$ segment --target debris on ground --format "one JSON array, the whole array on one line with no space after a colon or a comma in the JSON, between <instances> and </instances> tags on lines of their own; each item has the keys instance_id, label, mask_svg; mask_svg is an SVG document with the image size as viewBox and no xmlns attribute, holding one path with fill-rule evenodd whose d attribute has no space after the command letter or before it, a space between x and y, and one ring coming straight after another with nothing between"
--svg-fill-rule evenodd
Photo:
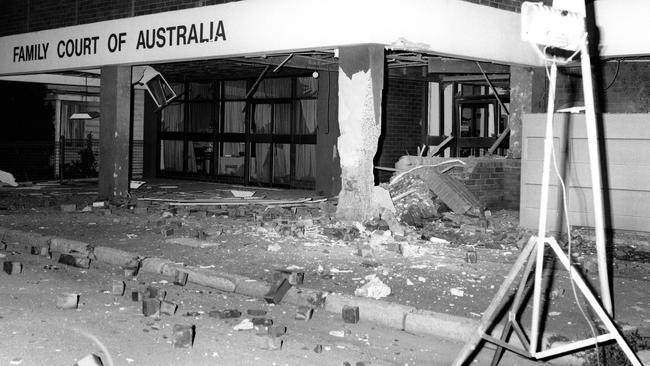
<instances>
[{"instance_id":1,"label":"debris on ground","mask_svg":"<svg viewBox=\"0 0 650 366\"><path fill-rule=\"evenodd\" d=\"M367 276L368 282L360 288L359 288L354 291L355 296L372 298L379 299L387 296L391 294L391 288L381 281L375 274Z\"/></svg>"}]
</instances>

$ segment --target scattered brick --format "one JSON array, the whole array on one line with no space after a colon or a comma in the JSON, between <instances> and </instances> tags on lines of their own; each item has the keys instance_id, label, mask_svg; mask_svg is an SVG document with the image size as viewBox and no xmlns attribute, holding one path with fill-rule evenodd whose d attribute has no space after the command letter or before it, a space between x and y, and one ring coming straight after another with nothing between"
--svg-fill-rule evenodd
<instances>
[{"instance_id":1,"label":"scattered brick","mask_svg":"<svg viewBox=\"0 0 650 366\"><path fill-rule=\"evenodd\" d=\"M159 317L160 315L160 307L161 303L158 299L152 298L147 298L142 301L142 311L144 316L147 317Z\"/></svg>"},{"instance_id":2,"label":"scattered brick","mask_svg":"<svg viewBox=\"0 0 650 366\"><path fill-rule=\"evenodd\" d=\"M287 279L281 279L274 284L267 294L264 295L264 299L269 303L275 304L279 304L282 299L290 288L292 286Z\"/></svg>"},{"instance_id":3,"label":"scattered brick","mask_svg":"<svg viewBox=\"0 0 650 366\"><path fill-rule=\"evenodd\" d=\"M161 229L161 235L164 237L166 237L170 236L174 234L174 229L170 227L164 227L166 228Z\"/></svg>"},{"instance_id":4,"label":"scattered brick","mask_svg":"<svg viewBox=\"0 0 650 366\"><path fill-rule=\"evenodd\" d=\"M165 299L166 293L166 291L153 286L147 286L146 291L145 289L144 297L147 299L157 299L161 301Z\"/></svg>"},{"instance_id":5,"label":"scattered brick","mask_svg":"<svg viewBox=\"0 0 650 366\"><path fill-rule=\"evenodd\" d=\"M287 327L285 326L278 325L268 326L268 335L272 337L278 337L284 335L287 331Z\"/></svg>"},{"instance_id":6,"label":"scattered brick","mask_svg":"<svg viewBox=\"0 0 650 366\"><path fill-rule=\"evenodd\" d=\"M176 271L175 274L174 284L177 285L181 286L185 286L187 282L188 278L188 273L183 271Z\"/></svg>"},{"instance_id":7,"label":"scattered brick","mask_svg":"<svg viewBox=\"0 0 650 366\"><path fill-rule=\"evenodd\" d=\"M132 291L131 293L131 297L132 301L137 302L142 301L143 299L143 294L139 291Z\"/></svg>"},{"instance_id":8,"label":"scattered brick","mask_svg":"<svg viewBox=\"0 0 650 366\"><path fill-rule=\"evenodd\" d=\"M88 269L90 266L90 262L91 262L90 258L73 256L73 255L61 253L58 260L59 263L64 264L71 266Z\"/></svg>"},{"instance_id":9,"label":"scattered brick","mask_svg":"<svg viewBox=\"0 0 650 366\"><path fill-rule=\"evenodd\" d=\"M248 315L255 316L264 316L268 313L267 312L266 310L258 309L248 309L247 312Z\"/></svg>"},{"instance_id":10,"label":"scattered brick","mask_svg":"<svg viewBox=\"0 0 650 366\"><path fill-rule=\"evenodd\" d=\"M296 311L295 319L298 320L310 320L313 314L313 308L306 306L299 306Z\"/></svg>"},{"instance_id":11,"label":"scattered brick","mask_svg":"<svg viewBox=\"0 0 650 366\"><path fill-rule=\"evenodd\" d=\"M173 326L172 343L174 348L192 348L195 335L195 325L188 325L176 324Z\"/></svg>"},{"instance_id":12,"label":"scattered brick","mask_svg":"<svg viewBox=\"0 0 650 366\"><path fill-rule=\"evenodd\" d=\"M64 293L57 296L57 300L56 307L60 309L77 309L79 300L79 294L73 293Z\"/></svg>"},{"instance_id":13,"label":"scattered brick","mask_svg":"<svg viewBox=\"0 0 650 366\"><path fill-rule=\"evenodd\" d=\"M259 348L266 350L280 350L283 344L283 340L279 338L256 334L255 337L256 343Z\"/></svg>"},{"instance_id":14,"label":"scattered brick","mask_svg":"<svg viewBox=\"0 0 650 366\"><path fill-rule=\"evenodd\" d=\"M319 344L315 346L313 350L316 353L322 353L323 349L323 346L320 344Z\"/></svg>"},{"instance_id":15,"label":"scattered brick","mask_svg":"<svg viewBox=\"0 0 650 366\"><path fill-rule=\"evenodd\" d=\"M469 263L474 264L472 263L477 263L477 255L476 251L467 251L466 254L466 262Z\"/></svg>"},{"instance_id":16,"label":"scattered brick","mask_svg":"<svg viewBox=\"0 0 650 366\"><path fill-rule=\"evenodd\" d=\"M226 309L228 310L224 310L217 313L218 318L223 319L227 319L238 318L242 315L240 311L235 309Z\"/></svg>"},{"instance_id":17,"label":"scattered brick","mask_svg":"<svg viewBox=\"0 0 650 366\"><path fill-rule=\"evenodd\" d=\"M10 275L20 274L22 271L22 265L20 262L6 261L3 264L3 271Z\"/></svg>"},{"instance_id":18,"label":"scattered brick","mask_svg":"<svg viewBox=\"0 0 650 366\"><path fill-rule=\"evenodd\" d=\"M283 269L277 269L273 275L273 281L276 282L280 281L282 279L287 279L290 285L302 285L304 282L304 272L295 271Z\"/></svg>"},{"instance_id":19,"label":"scattered brick","mask_svg":"<svg viewBox=\"0 0 650 366\"><path fill-rule=\"evenodd\" d=\"M112 294L118 296L123 296L125 291L126 285L124 281L118 280L113 280L112 285Z\"/></svg>"},{"instance_id":20,"label":"scattered brick","mask_svg":"<svg viewBox=\"0 0 650 366\"><path fill-rule=\"evenodd\" d=\"M358 323L359 321L359 307L357 306L352 306L344 305L342 309L342 317L345 323Z\"/></svg>"},{"instance_id":21,"label":"scattered brick","mask_svg":"<svg viewBox=\"0 0 650 366\"><path fill-rule=\"evenodd\" d=\"M148 208L146 207L136 206L134 209L134 214L141 215L146 215L148 212Z\"/></svg>"},{"instance_id":22,"label":"scattered brick","mask_svg":"<svg viewBox=\"0 0 650 366\"><path fill-rule=\"evenodd\" d=\"M274 324L272 319L262 318L252 318L252 320L251 320L254 326L257 326L268 327Z\"/></svg>"},{"instance_id":23,"label":"scattered brick","mask_svg":"<svg viewBox=\"0 0 650 366\"><path fill-rule=\"evenodd\" d=\"M161 308L160 310L161 314L170 316L175 315L176 311L177 311L178 305L172 302L168 301L163 301L161 304Z\"/></svg>"}]
</instances>

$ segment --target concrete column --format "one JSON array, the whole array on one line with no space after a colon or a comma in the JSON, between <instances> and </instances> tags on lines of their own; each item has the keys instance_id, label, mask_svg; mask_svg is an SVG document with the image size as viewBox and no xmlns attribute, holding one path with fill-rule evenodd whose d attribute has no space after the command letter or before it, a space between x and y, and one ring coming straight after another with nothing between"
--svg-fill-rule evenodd
<instances>
[{"instance_id":1,"label":"concrete column","mask_svg":"<svg viewBox=\"0 0 650 366\"><path fill-rule=\"evenodd\" d=\"M101 100L100 145L99 178L99 196L104 199L120 198L128 196L129 191L130 167L129 162L130 144L131 106L131 66L106 66L101 68L101 90L100 94Z\"/></svg>"},{"instance_id":2,"label":"concrete column","mask_svg":"<svg viewBox=\"0 0 650 366\"><path fill-rule=\"evenodd\" d=\"M156 111L157 106L151 97L147 93L144 98L143 145L143 178L148 179L155 178L159 162L160 161L158 143L158 120Z\"/></svg>"},{"instance_id":3,"label":"concrete column","mask_svg":"<svg viewBox=\"0 0 650 366\"><path fill-rule=\"evenodd\" d=\"M546 104L546 96L545 71L541 68L535 68L515 66L510 66L510 84L509 125L511 130L509 140L509 157L517 159L521 159L522 129L523 114L543 111Z\"/></svg>"},{"instance_id":4,"label":"concrete column","mask_svg":"<svg viewBox=\"0 0 650 366\"><path fill-rule=\"evenodd\" d=\"M337 142L341 168L341 188L337 210L337 217L344 221L363 221L377 214L371 210L372 205L374 181L373 170L373 160L377 150L378 141L381 131L382 92L384 83L384 66L385 62L384 47L380 45L361 45L339 48L339 76L338 80L339 94L339 122L340 136Z\"/></svg>"}]
</instances>

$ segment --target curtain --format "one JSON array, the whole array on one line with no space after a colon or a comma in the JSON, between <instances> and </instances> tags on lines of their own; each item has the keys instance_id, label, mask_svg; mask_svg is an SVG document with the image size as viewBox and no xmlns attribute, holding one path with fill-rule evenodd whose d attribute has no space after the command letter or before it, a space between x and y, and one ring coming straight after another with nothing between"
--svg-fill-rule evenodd
<instances>
[{"instance_id":1,"label":"curtain","mask_svg":"<svg viewBox=\"0 0 650 366\"><path fill-rule=\"evenodd\" d=\"M258 143L253 145L255 149L255 156L251 158L251 178L257 181L264 182L270 182L270 166L271 162L270 157L270 144L266 143Z\"/></svg>"},{"instance_id":2,"label":"curtain","mask_svg":"<svg viewBox=\"0 0 650 366\"><path fill-rule=\"evenodd\" d=\"M307 134L315 134L317 126L317 100L299 100L300 108L296 111L297 115L297 119L296 134L300 135Z\"/></svg>"},{"instance_id":3,"label":"curtain","mask_svg":"<svg viewBox=\"0 0 650 366\"><path fill-rule=\"evenodd\" d=\"M224 98L229 99L243 99L246 95L247 91L246 86L246 80L229 80L229 81L223 81Z\"/></svg>"},{"instance_id":4,"label":"curtain","mask_svg":"<svg viewBox=\"0 0 650 366\"><path fill-rule=\"evenodd\" d=\"M287 103L280 104L274 104L274 134L291 134L291 104Z\"/></svg>"},{"instance_id":5,"label":"curtain","mask_svg":"<svg viewBox=\"0 0 650 366\"><path fill-rule=\"evenodd\" d=\"M291 97L291 78L272 78L270 79L263 79L258 86L254 94L254 98L287 98Z\"/></svg>"},{"instance_id":6,"label":"curtain","mask_svg":"<svg viewBox=\"0 0 650 366\"><path fill-rule=\"evenodd\" d=\"M211 125L213 125L213 107L212 103L200 102L196 102L194 103L189 103L189 114L190 112L189 121L189 132L212 132Z\"/></svg>"},{"instance_id":7,"label":"curtain","mask_svg":"<svg viewBox=\"0 0 650 366\"><path fill-rule=\"evenodd\" d=\"M163 132L176 132L183 131L183 104L171 104L166 107L162 110L161 119L161 126Z\"/></svg>"},{"instance_id":8,"label":"curtain","mask_svg":"<svg viewBox=\"0 0 650 366\"><path fill-rule=\"evenodd\" d=\"M172 171L182 171L183 167L183 141L163 140L161 143L161 170Z\"/></svg>"},{"instance_id":9,"label":"curtain","mask_svg":"<svg viewBox=\"0 0 650 366\"><path fill-rule=\"evenodd\" d=\"M297 89L296 91L297 97L317 97L318 93L318 79L311 77L298 77L297 80Z\"/></svg>"},{"instance_id":10,"label":"curtain","mask_svg":"<svg viewBox=\"0 0 650 366\"><path fill-rule=\"evenodd\" d=\"M296 144L296 159L295 176L297 180L308 180L313 181L315 178L316 156L316 145L308 144Z\"/></svg>"},{"instance_id":11,"label":"curtain","mask_svg":"<svg viewBox=\"0 0 650 366\"><path fill-rule=\"evenodd\" d=\"M274 181L275 182L289 183L290 167L290 144L275 144L274 147L273 165Z\"/></svg>"},{"instance_id":12,"label":"curtain","mask_svg":"<svg viewBox=\"0 0 650 366\"><path fill-rule=\"evenodd\" d=\"M224 102L224 125L223 132L228 133L245 133L245 114L244 110L246 102Z\"/></svg>"},{"instance_id":13,"label":"curtain","mask_svg":"<svg viewBox=\"0 0 650 366\"><path fill-rule=\"evenodd\" d=\"M251 128L251 132L258 134L271 134L272 110L272 104L256 104L254 108L254 113L253 124Z\"/></svg>"}]
</instances>

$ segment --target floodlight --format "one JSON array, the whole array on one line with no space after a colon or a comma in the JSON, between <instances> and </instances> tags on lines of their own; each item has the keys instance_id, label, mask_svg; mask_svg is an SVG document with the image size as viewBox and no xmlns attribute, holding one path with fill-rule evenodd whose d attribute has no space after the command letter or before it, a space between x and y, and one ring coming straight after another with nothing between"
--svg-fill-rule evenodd
<instances>
[{"instance_id":1,"label":"floodlight","mask_svg":"<svg viewBox=\"0 0 650 366\"><path fill-rule=\"evenodd\" d=\"M145 66L143 67L134 67L134 75L137 68L138 73L142 72L141 76L133 83L143 85L149 93L158 107L163 107L176 97L176 94L162 75L162 74L150 66Z\"/></svg>"}]
</instances>

